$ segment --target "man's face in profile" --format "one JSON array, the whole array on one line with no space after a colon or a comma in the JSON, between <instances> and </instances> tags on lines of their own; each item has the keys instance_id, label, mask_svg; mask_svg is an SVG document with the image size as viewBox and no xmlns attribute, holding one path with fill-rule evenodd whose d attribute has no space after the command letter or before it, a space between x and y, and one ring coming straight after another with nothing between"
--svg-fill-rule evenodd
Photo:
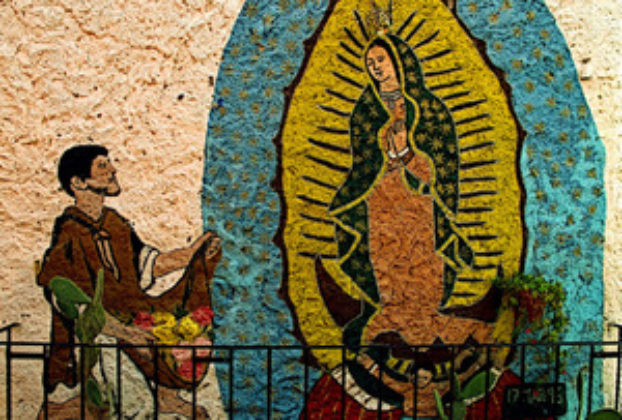
<instances>
[{"instance_id":1,"label":"man's face in profile","mask_svg":"<svg viewBox=\"0 0 622 420\"><path fill-rule=\"evenodd\" d=\"M116 177L116 169L112 164L108 157L103 155L98 155L93 161L91 167L91 173L89 178L85 180L88 189L90 190L106 196L116 196L120 194L121 188Z\"/></svg>"}]
</instances>

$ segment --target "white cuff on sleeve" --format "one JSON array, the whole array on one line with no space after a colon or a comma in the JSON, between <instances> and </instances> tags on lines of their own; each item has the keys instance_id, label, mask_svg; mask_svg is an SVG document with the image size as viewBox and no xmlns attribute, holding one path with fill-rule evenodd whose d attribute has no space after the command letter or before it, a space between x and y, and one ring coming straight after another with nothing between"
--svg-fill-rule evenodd
<instances>
[{"instance_id":1,"label":"white cuff on sleeve","mask_svg":"<svg viewBox=\"0 0 622 420\"><path fill-rule=\"evenodd\" d=\"M153 270L156 258L160 253L158 250L152 247L145 245L141 250L139 256L139 285L142 290L145 291L151 288L154 283Z\"/></svg>"}]
</instances>

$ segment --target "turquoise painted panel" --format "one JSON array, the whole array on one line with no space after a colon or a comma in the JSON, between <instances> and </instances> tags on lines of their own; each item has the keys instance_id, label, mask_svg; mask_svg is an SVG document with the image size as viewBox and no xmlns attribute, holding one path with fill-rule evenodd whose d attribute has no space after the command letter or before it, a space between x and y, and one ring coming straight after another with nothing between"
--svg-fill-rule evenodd
<instances>
[{"instance_id":1,"label":"turquoise painted panel","mask_svg":"<svg viewBox=\"0 0 622 420\"><path fill-rule=\"evenodd\" d=\"M281 252L272 239L278 227L281 209L278 195L271 187L277 163L276 149L272 140L277 134L283 113L283 89L291 83L299 68L304 54L302 42L314 32L326 9L328 1L249 0L245 4L226 47L216 85L206 139L203 202L203 218L206 227L217 230L224 242L224 255L214 280L214 302L217 345L298 344L293 334L294 321L285 303L279 296L283 264ZM512 100L518 119L527 133L520 162L526 194L525 215L528 243L524 271L562 282L568 295L566 305L572 321L565 340L599 340L602 335L602 266L606 202L603 183L605 152L581 89L571 56L553 17L542 0L528 2L493 0L486 2L459 1L457 13L471 33L486 42L489 59L504 72L513 94ZM267 403L266 352L242 351L235 354L234 400L237 418L264 418ZM277 354L273 366L273 418L296 418L301 409L304 370L299 350ZM568 395L571 413L575 412L578 404L573 385L588 356L573 350L564 377L573 393ZM219 365L218 371L225 407L229 399L227 365ZM530 379L534 381L541 372L536 354L530 356ZM519 339L526 342L537 338L524 333ZM319 374L311 370L311 385ZM600 382L600 366L597 366L597 386ZM594 400L596 408L603 401Z\"/></svg>"},{"instance_id":2,"label":"turquoise painted panel","mask_svg":"<svg viewBox=\"0 0 622 420\"><path fill-rule=\"evenodd\" d=\"M522 125L527 132L520 163L526 192L525 221L528 231L528 246L525 271L561 282L567 295L565 307L570 317L570 325L563 340L600 340L602 336L603 302L602 266L606 203L603 180L605 150L582 92L575 66L562 34L557 27L554 18L543 1L525 2L510 2L498 0L472 6L473 2L459 2L459 14L475 36L486 41L488 54L494 64L503 70L512 88L514 108ZM577 376L587 368L588 352L569 348L568 368L561 378L569 384L569 413L576 412L578 403L575 388ZM538 356L531 354L530 380L537 378L546 370L538 366ZM522 334L518 341L529 341L537 339L529 334ZM600 365L596 364L596 390L600 384ZM592 402L596 408L602 404L602 394Z\"/></svg>"},{"instance_id":3,"label":"turquoise painted panel","mask_svg":"<svg viewBox=\"0 0 622 420\"><path fill-rule=\"evenodd\" d=\"M223 258L216 272L213 301L216 319L216 345L272 344L277 345L298 344L291 333L294 327L289 309L278 294L282 273L281 251L272 241L279 223L280 207L278 194L269 187L276 170L276 150L272 141L279 128L284 100L283 90L293 79L304 55L302 43L315 29L328 2L262 1L247 1L239 15L224 53L214 93L207 134L203 202L203 217L206 227L217 230L223 239ZM264 418L267 401L266 352L243 351L235 354L234 368L235 372L234 395L236 418L247 419ZM273 418L293 419L301 409L304 368L300 362L301 351L276 352L273 364ZM220 365L218 371L225 407L229 399L227 365ZM311 372L311 385L317 375Z\"/></svg>"}]
</instances>

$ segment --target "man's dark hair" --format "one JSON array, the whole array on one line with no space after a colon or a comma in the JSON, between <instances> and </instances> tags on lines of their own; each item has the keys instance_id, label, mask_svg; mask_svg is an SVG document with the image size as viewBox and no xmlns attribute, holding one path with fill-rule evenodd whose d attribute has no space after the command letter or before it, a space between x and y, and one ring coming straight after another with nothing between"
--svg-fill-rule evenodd
<instances>
[{"instance_id":1,"label":"man's dark hair","mask_svg":"<svg viewBox=\"0 0 622 420\"><path fill-rule=\"evenodd\" d=\"M66 150L61 157L58 166L58 178L62 187L70 196L74 196L71 186L71 180L75 175L84 181L91 176L91 169L93 161L99 156L108 156L108 151L105 147L98 145L77 145Z\"/></svg>"}]
</instances>

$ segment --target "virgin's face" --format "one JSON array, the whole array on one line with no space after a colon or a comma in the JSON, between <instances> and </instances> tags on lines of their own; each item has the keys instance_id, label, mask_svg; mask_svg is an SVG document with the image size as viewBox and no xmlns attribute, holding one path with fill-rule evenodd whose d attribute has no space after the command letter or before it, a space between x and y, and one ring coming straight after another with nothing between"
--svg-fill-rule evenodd
<instances>
[{"instance_id":1,"label":"virgin's face","mask_svg":"<svg viewBox=\"0 0 622 420\"><path fill-rule=\"evenodd\" d=\"M382 83L396 78L396 70L386 49L377 45L369 49L366 56L366 63L368 71L377 82Z\"/></svg>"}]
</instances>

